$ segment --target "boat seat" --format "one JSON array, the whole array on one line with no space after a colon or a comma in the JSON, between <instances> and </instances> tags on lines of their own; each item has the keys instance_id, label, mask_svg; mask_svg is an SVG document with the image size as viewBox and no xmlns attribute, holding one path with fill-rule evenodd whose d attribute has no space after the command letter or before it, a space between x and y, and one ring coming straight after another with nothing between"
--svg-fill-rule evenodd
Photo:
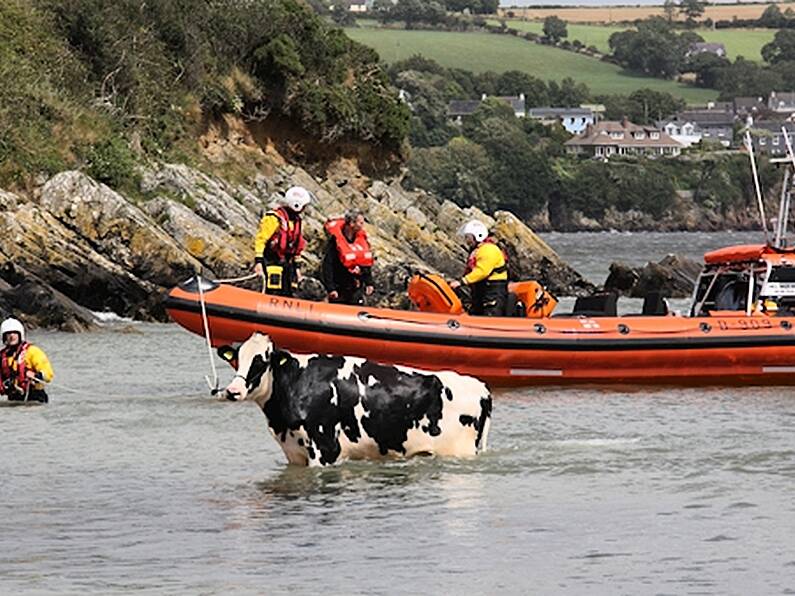
<instances>
[{"instance_id":1,"label":"boat seat","mask_svg":"<svg viewBox=\"0 0 795 596\"><path fill-rule=\"evenodd\" d=\"M615 292L610 292L584 297L578 297L575 302L571 316L602 317L613 317L617 316L617 304L618 296Z\"/></svg>"},{"instance_id":2,"label":"boat seat","mask_svg":"<svg viewBox=\"0 0 795 596\"><path fill-rule=\"evenodd\" d=\"M644 296L642 311L641 315L646 316L664 316L669 314L668 304L663 296L660 292L650 292Z\"/></svg>"},{"instance_id":3,"label":"boat seat","mask_svg":"<svg viewBox=\"0 0 795 596\"><path fill-rule=\"evenodd\" d=\"M618 296L615 292L610 292L584 297L579 297L576 299L572 314L580 316L598 316L613 317L617 316L617 302Z\"/></svg>"}]
</instances>

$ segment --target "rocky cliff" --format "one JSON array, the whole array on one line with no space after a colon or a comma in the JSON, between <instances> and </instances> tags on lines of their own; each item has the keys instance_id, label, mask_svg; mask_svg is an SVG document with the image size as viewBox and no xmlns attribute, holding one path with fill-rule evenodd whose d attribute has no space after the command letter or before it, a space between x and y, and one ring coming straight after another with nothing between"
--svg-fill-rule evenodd
<instances>
[{"instance_id":1,"label":"rocky cliff","mask_svg":"<svg viewBox=\"0 0 795 596\"><path fill-rule=\"evenodd\" d=\"M302 259L306 278L301 285L302 296L322 300L324 293L317 277L324 240L323 221L354 206L363 210L368 221L367 229L378 260L374 270L378 289L372 303L406 308L405 282L413 271L421 269L459 277L466 254L456 233L462 223L473 216L489 224L509 254L512 277L541 279L557 294L583 294L591 286L557 257L553 250L512 214L500 211L492 218L475 209L464 209L423 192L406 192L396 180L390 183L366 177L352 162L340 161L319 176L287 163L271 150L266 164L242 184L180 164L152 163L141 171L141 189L135 198L124 196L77 171L60 172L26 195L0 191L0 315L11 312L31 323L67 330L84 330L94 325L93 311L106 311L143 320L166 320L161 301L166 290L198 271L215 279L244 275L251 272L253 235L261 214L275 195L294 185L306 186L317 198L304 217L308 248ZM229 139L208 146L214 172L222 171L227 156L221 149Z\"/></svg>"}]
</instances>

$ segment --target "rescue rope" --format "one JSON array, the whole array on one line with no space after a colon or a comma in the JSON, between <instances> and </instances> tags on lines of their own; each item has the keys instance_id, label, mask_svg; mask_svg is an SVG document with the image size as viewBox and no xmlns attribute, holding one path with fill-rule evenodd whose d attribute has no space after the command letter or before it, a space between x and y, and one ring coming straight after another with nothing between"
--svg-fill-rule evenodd
<instances>
[{"instance_id":1,"label":"rescue rope","mask_svg":"<svg viewBox=\"0 0 795 596\"><path fill-rule=\"evenodd\" d=\"M219 391L219 379L214 361L209 324L207 315L201 276L197 273L197 285L199 294L201 309L202 320L207 347L211 370L213 375L213 383L211 383L209 377L205 376L208 387L213 396Z\"/></svg>"},{"instance_id":2,"label":"rescue rope","mask_svg":"<svg viewBox=\"0 0 795 596\"><path fill-rule=\"evenodd\" d=\"M235 278L217 279L213 281L217 283L228 284L234 284L250 280L258 277L258 273L252 273L252 274Z\"/></svg>"},{"instance_id":3,"label":"rescue rope","mask_svg":"<svg viewBox=\"0 0 795 596\"><path fill-rule=\"evenodd\" d=\"M83 389L78 389L62 384L61 382L49 381L37 377L31 381L36 383L40 383L68 393L92 397L100 398L123 399L133 397L146 397L151 394L116 394L104 392L101 393L88 391ZM160 397L170 398L183 397L186 394L175 394ZM29 401L27 393L24 401ZM28 386L28 393L30 388L30 383Z\"/></svg>"},{"instance_id":4,"label":"rescue rope","mask_svg":"<svg viewBox=\"0 0 795 596\"><path fill-rule=\"evenodd\" d=\"M261 274L253 273L248 275L234 278L217 279L212 281L221 284L230 284L232 285L251 280L260 277L262 281L262 289L261 293L265 293L267 280L265 273Z\"/></svg>"}]
</instances>

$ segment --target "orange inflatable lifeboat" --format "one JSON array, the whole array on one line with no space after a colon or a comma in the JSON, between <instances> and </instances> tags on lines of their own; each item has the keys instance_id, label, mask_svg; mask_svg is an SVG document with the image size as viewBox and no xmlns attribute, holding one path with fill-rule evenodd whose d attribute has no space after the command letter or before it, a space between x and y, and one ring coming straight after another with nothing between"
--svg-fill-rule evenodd
<instances>
[{"instance_id":1,"label":"orange inflatable lifeboat","mask_svg":"<svg viewBox=\"0 0 795 596\"><path fill-rule=\"evenodd\" d=\"M707 254L705 268L696 284L690 316L669 315L659 296L646 301L642 314L617 316L615 296L605 295L579 299L573 312L538 317L474 317L460 311L460 303L433 277L415 282L413 293L433 313L330 304L269 295L195 278L169 292L165 307L176 322L196 334L204 335L203 300L209 335L214 346L244 341L255 331L270 334L278 345L295 352L344 354L432 370L451 370L480 377L494 386L585 383L710 384L795 384L795 251L755 245ZM538 297L539 287L522 285L514 288L522 297ZM548 315L549 303L535 308Z\"/></svg>"}]
</instances>

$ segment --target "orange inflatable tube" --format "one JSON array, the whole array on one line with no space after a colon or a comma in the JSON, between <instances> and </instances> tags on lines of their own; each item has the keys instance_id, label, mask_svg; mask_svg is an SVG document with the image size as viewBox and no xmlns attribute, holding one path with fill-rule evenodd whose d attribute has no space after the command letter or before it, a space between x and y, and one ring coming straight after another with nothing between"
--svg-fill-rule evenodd
<instances>
[{"instance_id":1,"label":"orange inflatable tube","mask_svg":"<svg viewBox=\"0 0 795 596\"><path fill-rule=\"evenodd\" d=\"M214 346L244 341L255 331L269 334L280 347L296 352L345 354L432 370L451 370L479 377L494 386L585 383L710 384L795 384L795 317L745 316L741 313L704 317L659 316L516 318L488 318L457 314L441 314L329 304L274 296L202 280L209 335ZM198 282L195 278L170 292L165 303L170 316L185 328L203 337L204 327Z\"/></svg>"}]
</instances>

